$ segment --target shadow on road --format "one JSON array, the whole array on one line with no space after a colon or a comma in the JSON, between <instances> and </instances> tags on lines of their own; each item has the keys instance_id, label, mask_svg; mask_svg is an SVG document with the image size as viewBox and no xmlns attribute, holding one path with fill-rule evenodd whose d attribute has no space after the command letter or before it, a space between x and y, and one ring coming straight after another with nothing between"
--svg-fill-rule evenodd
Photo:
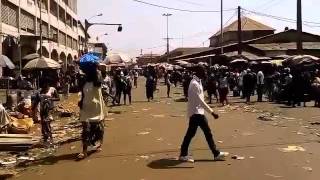
<instances>
[{"instance_id":1,"label":"shadow on road","mask_svg":"<svg viewBox=\"0 0 320 180\"><path fill-rule=\"evenodd\" d=\"M184 163L175 159L171 158L169 159L161 159L150 162L147 166L150 168L155 169L180 169L189 168L193 168L192 164L191 163ZM183 164L189 164L185 166L179 166ZM189 165L191 164L191 166Z\"/></svg>"},{"instance_id":2,"label":"shadow on road","mask_svg":"<svg viewBox=\"0 0 320 180\"><path fill-rule=\"evenodd\" d=\"M21 163L17 166L21 167L30 166L47 165L53 165L59 162L60 161L81 161L81 160L77 158L78 154L79 153L74 153L70 154L65 154L57 156L50 156L40 159L31 162ZM89 157L97 151L90 151L89 153L88 151L88 155L87 159Z\"/></svg>"}]
</instances>

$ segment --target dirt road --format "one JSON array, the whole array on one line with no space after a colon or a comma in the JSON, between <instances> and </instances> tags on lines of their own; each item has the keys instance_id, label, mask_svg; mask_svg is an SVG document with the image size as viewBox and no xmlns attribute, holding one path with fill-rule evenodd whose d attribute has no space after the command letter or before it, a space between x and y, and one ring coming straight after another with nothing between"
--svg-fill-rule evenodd
<instances>
[{"instance_id":1,"label":"dirt road","mask_svg":"<svg viewBox=\"0 0 320 180\"><path fill-rule=\"evenodd\" d=\"M133 90L133 105L116 107L108 110L115 113L108 117L105 140L102 152L94 154L79 163L75 161L76 153L81 151L80 143L71 144L60 148L55 157L50 158L36 164L20 175L15 179L24 180L44 179L49 180L78 180L101 179L128 180L201 180L223 179L230 180L267 180L271 179L304 180L317 180L320 176L320 125L310 125L311 122L320 122L320 110L312 107L302 108L286 108L275 104L261 103L246 107L239 99L232 99L233 105L225 108L219 107L214 108L222 117L217 120L209 119L216 142L220 149L228 152L232 155L237 155L243 160L235 160L230 157L224 162L214 162L200 129L193 142L190 149L196 161L194 164L182 163L172 159L178 156L181 142L187 127L186 108L186 103L178 100L182 97L182 88L173 88L173 98L165 98L166 94L165 86L161 86L157 93L154 102L146 102L143 79L139 88ZM272 119L258 120L259 115L267 113L262 111L272 112ZM288 149L288 146L299 146L296 148L292 147Z\"/></svg>"}]
</instances>

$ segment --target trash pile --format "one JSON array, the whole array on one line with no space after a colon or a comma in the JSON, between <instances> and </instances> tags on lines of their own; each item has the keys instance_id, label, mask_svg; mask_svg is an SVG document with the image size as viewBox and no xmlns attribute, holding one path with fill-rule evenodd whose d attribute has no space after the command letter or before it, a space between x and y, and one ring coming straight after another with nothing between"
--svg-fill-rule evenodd
<instances>
[{"instance_id":1,"label":"trash pile","mask_svg":"<svg viewBox=\"0 0 320 180\"><path fill-rule=\"evenodd\" d=\"M75 103L64 101L57 105L53 113L53 122L51 123L53 139L53 144L49 144L41 143L41 129L39 124L35 124L30 114L25 114L18 111L13 111L9 112L5 109L0 107L1 122L6 125L0 126L1 132L6 134L0 134L0 179L7 178L17 175L21 169L17 167L23 166L44 159L53 155L56 151L58 146L67 143L78 141L81 137L81 124L78 119L79 109Z\"/></svg>"},{"instance_id":2,"label":"trash pile","mask_svg":"<svg viewBox=\"0 0 320 180\"><path fill-rule=\"evenodd\" d=\"M61 117L72 117L74 115L78 115L79 113L79 109L77 104L70 102L64 102L66 103L62 103L56 106L55 110L55 114L56 113Z\"/></svg>"}]
</instances>

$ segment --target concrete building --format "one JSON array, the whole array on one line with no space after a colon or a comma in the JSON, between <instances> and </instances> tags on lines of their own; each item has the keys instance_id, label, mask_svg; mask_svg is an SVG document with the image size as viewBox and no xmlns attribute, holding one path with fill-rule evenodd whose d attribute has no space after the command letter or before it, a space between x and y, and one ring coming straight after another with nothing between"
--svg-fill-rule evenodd
<instances>
[{"instance_id":1,"label":"concrete building","mask_svg":"<svg viewBox=\"0 0 320 180\"><path fill-rule=\"evenodd\" d=\"M0 30L1 34L0 39L2 47L0 49L1 53L9 57L15 64L19 66L20 59L26 55L40 51L40 2L42 3L42 7L41 11L42 15L42 34L44 38L43 45L43 56L59 61L60 60L64 63L65 67L75 59L79 58L79 47L84 39L84 31L81 30L81 26L79 26L77 12L77 0L1 0L0 7L1 5L0 12L1 16L0 21ZM28 62L22 61L22 66Z\"/></svg>"}]
</instances>

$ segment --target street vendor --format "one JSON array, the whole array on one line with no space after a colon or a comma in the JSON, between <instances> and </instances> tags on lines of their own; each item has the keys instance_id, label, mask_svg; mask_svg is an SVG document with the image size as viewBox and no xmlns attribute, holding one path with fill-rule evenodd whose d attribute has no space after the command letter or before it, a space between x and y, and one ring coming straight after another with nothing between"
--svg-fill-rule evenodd
<instances>
[{"instance_id":1,"label":"street vendor","mask_svg":"<svg viewBox=\"0 0 320 180\"><path fill-rule=\"evenodd\" d=\"M103 142L104 130L104 105L101 87L102 85L102 77L100 71L98 71L98 60L94 57L80 59L80 68L85 74L84 82L81 82L81 99L79 103L80 111L80 120L82 123L83 132L82 133L82 139L83 151L78 155L78 159L83 159L87 157L88 153L88 147L91 146L95 147L95 150L99 151L103 150L101 148ZM95 143L99 142L99 144Z\"/></svg>"}]
</instances>

